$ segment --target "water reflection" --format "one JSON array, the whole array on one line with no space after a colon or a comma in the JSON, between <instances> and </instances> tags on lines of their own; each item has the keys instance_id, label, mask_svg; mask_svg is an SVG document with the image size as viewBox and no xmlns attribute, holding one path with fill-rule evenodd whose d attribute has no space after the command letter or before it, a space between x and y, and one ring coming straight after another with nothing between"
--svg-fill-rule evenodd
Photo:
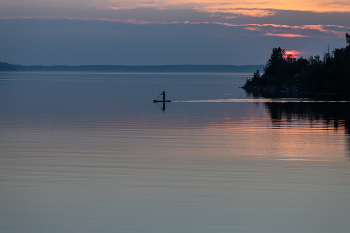
<instances>
[{"instance_id":1,"label":"water reflection","mask_svg":"<svg viewBox=\"0 0 350 233\"><path fill-rule=\"evenodd\" d=\"M336 131L342 130L341 131L348 135L347 151L350 151L350 105L349 96L338 96L334 95L326 96L315 96L311 97L309 96L285 95L281 94L263 93L265 94L247 92L247 96L256 100L261 100L256 102L262 102L267 110L274 127L282 127L286 124L289 124L297 122L308 122L311 128L319 126L320 121L324 130L332 129ZM285 98L286 101L277 101ZM271 100L273 101L263 101L264 99Z\"/></svg>"},{"instance_id":2,"label":"water reflection","mask_svg":"<svg viewBox=\"0 0 350 233\"><path fill-rule=\"evenodd\" d=\"M339 130L337 129L343 128L346 134L349 134L350 122L350 105L349 96L312 96L314 97L306 96L288 96L280 94L265 93L265 94L247 92L248 97L251 97L255 99L266 98L274 100L280 100L283 96L286 101L264 101L264 105L268 111L274 125L278 126L282 121L291 122L297 120L308 120L311 126L316 121L322 121L325 128Z\"/></svg>"},{"instance_id":3,"label":"water reflection","mask_svg":"<svg viewBox=\"0 0 350 233\"><path fill-rule=\"evenodd\" d=\"M13 74L19 78L0 82L0 224L4 232L20 233L25 232L51 233L70 232L86 233L129 232L157 233L165 232L241 232L293 232L297 231L314 233L345 232L350 228L348 219L350 206L348 199L350 193L349 164L344 157L349 153L346 149L347 137L342 131L324 130L322 121L328 119L331 128L337 118L336 129L340 129L349 120L342 115L348 107L348 103L333 108L333 103L322 104L316 109L313 103L285 103L292 100L261 99L246 99L244 91L238 88L246 80L220 75L205 75L103 74ZM165 112L152 103L153 94L165 89L173 103L167 104ZM323 108L330 110L328 116Z\"/></svg>"},{"instance_id":4,"label":"water reflection","mask_svg":"<svg viewBox=\"0 0 350 233\"><path fill-rule=\"evenodd\" d=\"M308 120L311 124L316 121L323 121L325 128L333 128L336 130L340 128L344 128L346 134L349 134L350 120L350 104L341 102L323 102L303 103L305 102L297 103L293 103L288 102L284 103L264 103L269 112L271 118L273 122L277 124L283 120L290 122L294 120Z\"/></svg>"},{"instance_id":5,"label":"water reflection","mask_svg":"<svg viewBox=\"0 0 350 233\"><path fill-rule=\"evenodd\" d=\"M165 111L166 103L168 102L162 101L160 102L153 102L164 112Z\"/></svg>"}]
</instances>

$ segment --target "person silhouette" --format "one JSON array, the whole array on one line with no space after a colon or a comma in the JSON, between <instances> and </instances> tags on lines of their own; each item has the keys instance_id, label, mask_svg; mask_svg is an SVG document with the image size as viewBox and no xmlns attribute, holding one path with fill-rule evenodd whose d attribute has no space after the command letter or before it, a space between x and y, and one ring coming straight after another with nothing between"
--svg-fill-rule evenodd
<instances>
[{"instance_id":1,"label":"person silhouette","mask_svg":"<svg viewBox=\"0 0 350 233\"><path fill-rule=\"evenodd\" d=\"M165 103L165 92L163 91L161 95L163 95L163 100Z\"/></svg>"}]
</instances>

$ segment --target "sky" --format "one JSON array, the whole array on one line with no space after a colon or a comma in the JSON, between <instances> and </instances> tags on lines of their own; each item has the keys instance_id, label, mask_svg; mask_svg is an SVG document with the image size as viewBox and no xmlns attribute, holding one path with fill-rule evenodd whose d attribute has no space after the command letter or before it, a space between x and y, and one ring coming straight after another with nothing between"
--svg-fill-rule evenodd
<instances>
[{"instance_id":1,"label":"sky","mask_svg":"<svg viewBox=\"0 0 350 233\"><path fill-rule=\"evenodd\" d=\"M280 47L299 56L323 55L329 49L345 47L345 33L350 31L350 0L344 0L215 0L108 0L0 0L0 61L13 64L30 65L174 65L182 64L221 65L250 65L265 64L270 56L272 48Z\"/></svg>"}]
</instances>

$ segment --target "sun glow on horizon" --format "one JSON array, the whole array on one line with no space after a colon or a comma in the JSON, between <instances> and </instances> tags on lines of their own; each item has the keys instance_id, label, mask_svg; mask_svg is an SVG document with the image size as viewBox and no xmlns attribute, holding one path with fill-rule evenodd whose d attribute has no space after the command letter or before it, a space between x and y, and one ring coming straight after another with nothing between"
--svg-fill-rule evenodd
<instances>
[{"instance_id":1,"label":"sun glow on horizon","mask_svg":"<svg viewBox=\"0 0 350 233\"><path fill-rule=\"evenodd\" d=\"M285 56L292 58L297 58L299 54L301 54L303 53L296 50L285 50Z\"/></svg>"}]
</instances>

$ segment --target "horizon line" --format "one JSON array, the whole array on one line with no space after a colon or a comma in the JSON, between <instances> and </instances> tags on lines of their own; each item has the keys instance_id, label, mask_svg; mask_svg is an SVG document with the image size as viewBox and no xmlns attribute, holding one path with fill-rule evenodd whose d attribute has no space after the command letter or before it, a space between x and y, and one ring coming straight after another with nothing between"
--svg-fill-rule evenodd
<instances>
[{"instance_id":1,"label":"horizon line","mask_svg":"<svg viewBox=\"0 0 350 233\"><path fill-rule=\"evenodd\" d=\"M0 64L5 64L13 66L23 66L27 67L34 66L42 66L46 67L61 66L73 67L90 66L114 66L133 67L153 67L172 66L234 66L238 67L245 66L263 66L266 64L246 64L242 65L226 64L166 64L162 65L158 64L152 65L141 65L137 64L133 65L129 64L128 65L114 64L85 64L77 65L59 64L49 65L35 64L29 65L15 64L7 62L0 61Z\"/></svg>"}]
</instances>

